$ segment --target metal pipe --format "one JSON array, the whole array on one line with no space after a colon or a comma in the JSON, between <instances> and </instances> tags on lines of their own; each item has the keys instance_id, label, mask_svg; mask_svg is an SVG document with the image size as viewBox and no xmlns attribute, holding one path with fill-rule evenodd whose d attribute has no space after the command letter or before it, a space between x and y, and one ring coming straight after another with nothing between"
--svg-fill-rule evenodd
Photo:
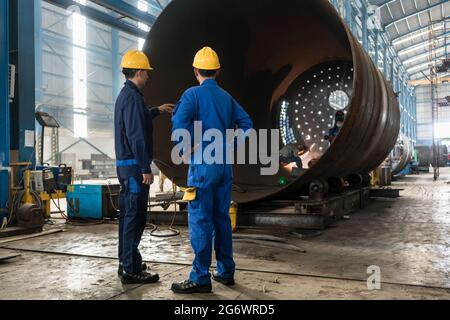
<instances>
[{"instance_id":1,"label":"metal pipe","mask_svg":"<svg viewBox=\"0 0 450 320\"><path fill-rule=\"evenodd\" d=\"M191 86L196 85L191 65L194 54L201 47L209 45L219 52L223 68L219 81L220 85L227 90L241 103L252 118L256 129L292 129L295 141L302 137L311 148L303 163L317 157L316 164L285 186L278 185L279 178L288 175L282 169L277 176L260 176L260 165L235 165L234 170L234 183L233 200L243 204L269 198L295 198L313 180L367 173L373 170L385 160L394 146L399 133L400 115L397 98L386 80L348 28L328 0L281 1L269 0L252 1L248 0L194 0L188 1L174 0L169 4L156 21L147 38L146 52L156 67L145 90L145 97L148 104L155 105L170 101L177 101L184 90ZM162 117L155 125L155 163L170 178L181 185L186 182L187 166L174 166L170 159L170 117ZM347 112L344 124L334 143L329 146L322 138L334 121L333 115L338 108ZM280 114L284 101L290 104L286 110L290 120L280 126Z\"/></svg>"}]
</instances>

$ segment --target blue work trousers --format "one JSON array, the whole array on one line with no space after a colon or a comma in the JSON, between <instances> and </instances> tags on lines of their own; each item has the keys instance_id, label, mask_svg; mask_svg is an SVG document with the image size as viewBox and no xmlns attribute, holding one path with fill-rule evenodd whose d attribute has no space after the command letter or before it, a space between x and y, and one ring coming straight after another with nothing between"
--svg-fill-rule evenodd
<instances>
[{"instance_id":1,"label":"blue work trousers","mask_svg":"<svg viewBox=\"0 0 450 320\"><path fill-rule=\"evenodd\" d=\"M211 264L213 243L216 256L217 264L217 271L221 277L228 278L234 278L235 264L233 259L232 238L232 229L229 211L231 198L232 180L232 165L211 165L201 164L199 165L191 165L189 169L188 180L188 185L196 187L196 200L190 201L188 206L189 216L188 216L190 239L195 256L189 279L198 284L211 284L211 277L209 270Z\"/></svg>"},{"instance_id":2,"label":"blue work trousers","mask_svg":"<svg viewBox=\"0 0 450 320\"><path fill-rule=\"evenodd\" d=\"M129 274L139 274L142 270L142 257L138 249L139 244L146 225L149 193L149 186L142 183L143 179L141 170L138 166L134 165L133 166L119 167L117 169L118 176L121 187L119 199L120 214L119 217L119 263L123 264L124 271Z\"/></svg>"}]
</instances>

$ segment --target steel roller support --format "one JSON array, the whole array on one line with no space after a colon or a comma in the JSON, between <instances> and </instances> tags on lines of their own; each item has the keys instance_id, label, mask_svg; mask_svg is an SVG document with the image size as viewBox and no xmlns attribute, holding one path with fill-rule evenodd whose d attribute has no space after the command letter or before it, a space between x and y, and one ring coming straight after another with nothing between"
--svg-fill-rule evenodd
<instances>
[{"instance_id":1,"label":"steel roller support","mask_svg":"<svg viewBox=\"0 0 450 320\"><path fill-rule=\"evenodd\" d=\"M185 89L196 84L191 65L194 54L200 48L206 45L213 47L220 55L223 69L219 81L244 107L252 118L256 129L280 129L285 143L298 141L302 137L312 150L303 158L305 165L312 159L316 159L315 164L298 178L293 179L282 169L276 176L260 176L260 165L236 165L234 169L234 182L233 199L241 204L266 199L294 199L314 180L325 180L332 177L343 178L367 173L379 166L392 150L398 137L400 124L400 111L396 96L388 83L328 0L279 1L271 0L193 0L189 1L173 0L159 17L150 32L144 49L151 59L155 69L145 90L145 98L149 104L156 105L169 101L176 102ZM175 166L171 161L170 118L166 117L156 123L155 162L167 176L182 185L186 180L187 166ZM335 110L343 110L347 113L344 125L333 144L329 145L323 138L333 123ZM282 187L278 183L281 176L290 178L290 183Z\"/></svg>"}]
</instances>

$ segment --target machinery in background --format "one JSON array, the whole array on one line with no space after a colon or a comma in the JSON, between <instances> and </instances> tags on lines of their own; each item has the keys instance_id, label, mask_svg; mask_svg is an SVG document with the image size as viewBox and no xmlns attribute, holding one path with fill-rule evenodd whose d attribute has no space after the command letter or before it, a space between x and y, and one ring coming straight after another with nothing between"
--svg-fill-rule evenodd
<instances>
[{"instance_id":1,"label":"machinery in background","mask_svg":"<svg viewBox=\"0 0 450 320\"><path fill-rule=\"evenodd\" d=\"M432 146L426 145L418 145L416 146L419 168L419 172L430 172L430 167L433 163L433 150ZM437 158L439 167L446 167L448 164L448 149L446 145L439 145L439 148L436 148L438 152L438 156Z\"/></svg>"},{"instance_id":2,"label":"machinery in background","mask_svg":"<svg viewBox=\"0 0 450 320\"><path fill-rule=\"evenodd\" d=\"M84 175L80 175L80 178L87 179L93 179L102 178L102 179L115 177L117 176L115 164L115 159L112 159L106 155L102 154L91 154L91 159L83 159L78 161L82 162L82 170L88 170L90 174Z\"/></svg>"},{"instance_id":3,"label":"machinery in background","mask_svg":"<svg viewBox=\"0 0 450 320\"><path fill-rule=\"evenodd\" d=\"M33 170L27 170L25 173L25 188L35 192L40 196L44 211L44 215L47 219L51 217L51 202L55 203L61 199L65 199L68 186L72 184L73 179L72 168L64 165L61 165L56 167L46 166L38 166ZM32 200L29 196L26 199L27 204Z\"/></svg>"},{"instance_id":4,"label":"machinery in background","mask_svg":"<svg viewBox=\"0 0 450 320\"><path fill-rule=\"evenodd\" d=\"M23 162L11 163L11 195L10 208L6 226L9 227L19 227L13 231L5 233L17 232L16 234L37 232L41 231L46 219L51 217L51 203L66 198L67 187L72 184L73 179L72 168L65 165L51 166L47 164L43 164L44 136L45 135L41 134L40 157L40 165L35 166L30 162ZM41 112L35 114L36 119L42 127L43 134L47 127L59 129L59 124L52 116L47 113Z\"/></svg>"},{"instance_id":5,"label":"machinery in background","mask_svg":"<svg viewBox=\"0 0 450 320\"><path fill-rule=\"evenodd\" d=\"M31 186L31 170L29 169L32 164L27 162L21 163L11 163L12 173L12 183L10 205L10 210L5 227L11 227L9 228L5 228L1 236L7 236L40 232L45 222L44 211L44 205L39 192L34 190ZM42 179L39 184L41 188L48 188L54 184L54 179L52 174L45 174L41 172ZM26 168L24 170L20 170L21 166ZM15 181L20 181L16 183Z\"/></svg>"},{"instance_id":6,"label":"machinery in background","mask_svg":"<svg viewBox=\"0 0 450 320\"><path fill-rule=\"evenodd\" d=\"M52 166L43 163L44 147L44 138L45 128L53 128L57 130L60 126L54 117L47 113L43 112L36 112L35 116L42 129L41 133L40 154L40 166L36 166L35 170L29 171L25 180L29 188L38 193L44 206L44 214L46 218L51 218L51 202L66 198L67 186L73 184L73 175L72 168L62 164L58 166Z\"/></svg>"},{"instance_id":7,"label":"machinery in background","mask_svg":"<svg viewBox=\"0 0 450 320\"><path fill-rule=\"evenodd\" d=\"M40 162L38 162L42 165L43 164L44 146L45 128L53 128L57 130L60 126L59 124L54 117L44 112L35 112L35 117L37 121L41 126L41 132L40 137L41 135L40 148L39 156Z\"/></svg>"},{"instance_id":8,"label":"machinery in background","mask_svg":"<svg viewBox=\"0 0 450 320\"><path fill-rule=\"evenodd\" d=\"M392 169L391 176L399 175L403 175L411 173L410 164L413 158L413 147L408 137L401 133L400 133L396 144L390 155L390 160Z\"/></svg>"},{"instance_id":9,"label":"machinery in background","mask_svg":"<svg viewBox=\"0 0 450 320\"><path fill-rule=\"evenodd\" d=\"M72 168L64 164L57 166L52 166L48 165L44 166L36 166L36 170L31 172L31 181L33 189L40 192L44 192L50 193L56 190L59 190L65 192L67 191L67 187L72 184L73 177Z\"/></svg>"},{"instance_id":10,"label":"machinery in background","mask_svg":"<svg viewBox=\"0 0 450 320\"><path fill-rule=\"evenodd\" d=\"M120 184L78 184L76 185L72 185L68 187L67 198L67 207L68 217L71 219L114 219L118 217L118 210L119 206L118 201L120 190Z\"/></svg>"}]
</instances>

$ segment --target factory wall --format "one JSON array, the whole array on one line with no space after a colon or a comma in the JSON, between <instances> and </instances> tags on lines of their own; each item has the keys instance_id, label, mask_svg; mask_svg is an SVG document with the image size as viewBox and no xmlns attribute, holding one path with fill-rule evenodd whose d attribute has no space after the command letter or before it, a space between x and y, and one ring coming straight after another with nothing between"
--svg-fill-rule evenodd
<instances>
[{"instance_id":1,"label":"factory wall","mask_svg":"<svg viewBox=\"0 0 450 320\"><path fill-rule=\"evenodd\" d=\"M82 110L74 103L74 62L73 23L69 12L46 2L42 1L41 25L42 29L42 45L40 61L42 70L40 84L36 89L36 110L47 112L54 116L60 124L59 135L59 151L63 150L80 139L74 132L74 114L81 114L86 117L87 127L87 134L84 138L99 149L103 153L114 159L113 128L113 121L114 101L125 80L120 71L120 61L123 53L130 49L138 49L140 39L89 19L86 19L86 44L84 48L86 55L86 108ZM80 159L90 159L91 155L101 153L84 142L80 142L66 151L61 160L71 160L75 154L75 168L82 173ZM44 161L51 162L51 130L47 129L45 135Z\"/></svg>"}]
</instances>

